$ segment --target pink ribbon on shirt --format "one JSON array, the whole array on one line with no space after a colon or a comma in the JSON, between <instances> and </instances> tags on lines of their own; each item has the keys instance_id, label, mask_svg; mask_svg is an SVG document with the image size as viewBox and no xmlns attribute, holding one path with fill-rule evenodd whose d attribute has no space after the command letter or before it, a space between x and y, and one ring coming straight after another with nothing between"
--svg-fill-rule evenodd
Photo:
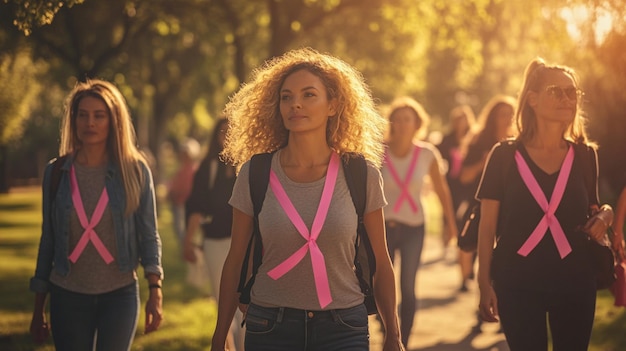
<instances>
[{"instance_id":1,"label":"pink ribbon on shirt","mask_svg":"<svg viewBox=\"0 0 626 351\"><path fill-rule=\"evenodd\" d=\"M332 302L327 271L324 257L316 241L320 233L326 218L330 204L336 181L339 167L339 159L337 154L333 153L329 163L325 182L320 202L310 232L299 214L293 205L277 177L273 171L270 171L270 186L281 206L302 237L307 241L304 245L288 258L280 264L267 273L272 279L277 280L296 266L304 257L309 250L318 299L322 309Z\"/></svg>"},{"instance_id":2,"label":"pink ribbon on shirt","mask_svg":"<svg viewBox=\"0 0 626 351\"><path fill-rule=\"evenodd\" d=\"M560 255L561 259L567 256L572 250L561 226L554 214L562 199L570 172L572 167L574 156L573 148L570 146L560 171L549 203L520 152L516 151L515 158L519 172L525 184L545 214L529 237L518 251L518 254L525 257L535 248L545 235L549 228Z\"/></svg>"},{"instance_id":3,"label":"pink ribbon on shirt","mask_svg":"<svg viewBox=\"0 0 626 351\"><path fill-rule=\"evenodd\" d=\"M109 200L107 191L105 186L102 192L96 207L92 215L91 220L88 220L85 211L78 184L75 173L74 167L72 165L70 174L71 194L76 212L81 225L85 230L71 254L69 258L72 263L76 262L86 247L90 240L107 265L115 260L100 239L94 229L101 219Z\"/></svg>"},{"instance_id":4,"label":"pink ribbon on shirt","mask_svg":"<svg viewBox=\"0 0 626 351\"><path fill-rule=\"evenodd\" d=\"M415 201L411 196L408 189L410 181L414 172L415 166L421 149L415 146L411 161L406 175L404 180L401 180L397 171L394 166L388 153L389 152L385 153L385 162L388 166L389 171L395 181L399 187L401 191L401 193L396 202L394 206L393 211L397 213L399 211L403 201L406 197L407 202L408 201L413 213L415 213L418 211L418 207Z\"/></svg>"},{"instance_id":5,"label":"pink ribbon on shirt","mask_svg":"<svg viewBox=\"0 0 626 351\"><path fill-rule=\"evenodd\" d=\"M449 172L451 178L456 179L460 174L460 172L462 164L462 154L459 148L452 148L449 153L451 161Z\"/></svg>"}]
</instances>

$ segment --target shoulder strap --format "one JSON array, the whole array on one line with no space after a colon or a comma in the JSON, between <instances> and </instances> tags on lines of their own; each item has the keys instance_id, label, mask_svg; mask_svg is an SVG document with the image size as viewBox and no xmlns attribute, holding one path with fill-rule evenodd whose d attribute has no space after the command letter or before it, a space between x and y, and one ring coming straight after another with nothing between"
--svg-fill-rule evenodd
<instances>
[{"instance_id":1,"label":"shoulder strap","mask_svg":"<svg viewBox=\"0 0 626 351\"><path fill-rule=\"evenodd\" d=\"M367 182L367 165L363 155L349 154L342 158L345 177L351 196L354 205L359 219L359 223L361 223L364 215L366 202Z\"/></svg>"},{"instance_id":2,"label":"shoulder strap","mask_svg":"<svg viewBox=\"0 0 626 351\"><path fill-rule=\"evenodd\" d=\"M596 154L593 148L581 143L575 143L574 145L575 157L580 160L580 165L581 165L586 188L587 190L590 204L599 204L597 186L598 168Z\"/></svg>"},{"instance_id":3,"label":"shoulder strap","mask_svg":"<svg viewBox=\"0 0 626 351\"><path fill-rule=\"evenodd\" d=\"M503 149L506 153L506 157L504 158L506 163L503 168L503 178L505 182L511 166L514 162L515 152L517 149L517 140L510 139L502 142Z\"/></svg>"},{"instance_id":4,"label":"shoulder strap","mask_svg":"<svg viewBox=\"0 0 626 351\"><path fill-rule=\"evenodd\" d=\"M376 261L370 241L363 220L366 205L367 183L367 164L363 155L357 154L349 154L342 158L346 182L350 192L352 200L358 216L357 234L357 238L355 242L355 255L354 262L356 274L359 281L360 287L366 298L365 303L369 314L376 313L376 306L373 297L373 277L376 270Z\"/></svg>"},{"instance_id":5,"label":"shoulder strap","mask_svg":"<svg viewBox=\"0 0 626 351\"><path fill-rule=\"evenodd\" d=\"M250 161L249 176L249 183L251 199L253 204L254 220L253 232L249 242L242 266L238 288L240 295L239 299L241 303L248 304L250 301L250 292L262 260L262 244L259 227L258 216L262 208L269 181L269 177L273 153L265 153L252 156ZM252 269L249 279L248 274L251 254L252 256Z\"/></svg>"}]
</instances>

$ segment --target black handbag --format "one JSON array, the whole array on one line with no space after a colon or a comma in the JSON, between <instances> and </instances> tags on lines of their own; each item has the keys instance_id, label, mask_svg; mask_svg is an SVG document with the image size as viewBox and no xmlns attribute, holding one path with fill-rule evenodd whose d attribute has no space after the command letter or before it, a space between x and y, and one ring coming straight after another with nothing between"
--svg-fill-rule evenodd
<instances>
[{"instance_id":1,"label":"black handbag","mask_svg":"<svg viewBox=\"0 0 626 351\"><path fill-rule=\"evenodd\" d=\"M473 201L468 207L463 217L463 227L459 234L457 241L457 245L462 251L469 252L474 252L477 250L478 238L478 230L480 218L480 201Z\"/></svg>"},{"instance_id":2,"label":"black handbag","mask_svg":"<svg viewBox=\"0 0 626 351\"><path fill-rule=\"evenodd\" d=\"M464 224L457 239L457 245L462 251L469 252L474 252L477 250L478 242L478 230L480 219L480 200L472 199L465 212L462 220ZM507 141L502 141L500 146L505 154L503 157L504 163L501 168L502 175L505 185L510 168L514 161L514 156L517 149L517 143L513 140L505 140Z\"/></svg>"},{"instance_id":3,"label":"black handbag","mask_svg":"<svg viewBox=\"0 0 626 351\"><path fill-rule=\"evenodd\" d=\"M589 250L596 279L596 286L598 290L610 288L616 280L615 265L616 265L614 253L610 245L610 239L608 244L602 244L593 239L589 238ZM611 226L609 228L609 237L612 233Z\"/></svg>"}]
</instances>

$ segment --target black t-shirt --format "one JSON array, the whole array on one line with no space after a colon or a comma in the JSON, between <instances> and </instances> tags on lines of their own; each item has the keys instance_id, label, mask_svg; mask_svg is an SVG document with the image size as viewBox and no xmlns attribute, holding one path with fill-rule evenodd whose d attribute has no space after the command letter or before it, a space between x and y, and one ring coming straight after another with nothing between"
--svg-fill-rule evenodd
<instances>
[{"instance_id":1,"label":"black t-shirt","mask_svg":"<svg viewBox=\"0 0 626 351\"><path fill-rule=\"evenodd\" d=\"M230 236L232 223L232 207L228 204L235 181L235 173L233 168L216 159L207 158L203 160L194 176L192 191L186 203L186 211L187 217L193 213L200 213L208 219L201 225L205 238L222 238Z\"/></svg>"},{"instance_id":2,"label":"black t-shirt","mask_svg":"<svg viewBox=\"0 0 626 351\"><path fill-rule=\"evenodd\" d=\"M586 284L594 284L594 277L589 256L587 235L576 229L586 223L589 204L598 202L588 195L583 165L596 163L585 163L581 161L581 153L576 153L564 194L555 214L572 249L570 254L561 259L549 229L535 248L525 257L516 253L534 230L544 214L521 178L515 162L507 162L502 158L508 154L503 151L503 146L499 144L494 147L488 161L482 181L478 188L477 199L491 199L501 201L496 235L497 243L494 250L491 270L492 278L496 284L535 290L551 291L576 288ZM559 173L547 174L532 161L522 143L517 143L517 149L522 155L549 202ZM504 176L502 165L510 165Z\"/></svg>"},{"instance_id":3,"label":"black t-shirt","mask_svg":"<svg viewBox=\"0 0 626 351\"><path fill-rule=\"evenodd\" d=\"M460 144L453 132L444 136L441 143L437 146L443 158L448 164L448 171L446 174L446 178L453 202L453 206L455 210L458 208L462 201L467 199L474 194L472 192L477 188L472 188L466 185L462 184L458 178L458 172L454 175L452 169L454 162L454 153L459 152Z\"/></svg>"}]
</instances>

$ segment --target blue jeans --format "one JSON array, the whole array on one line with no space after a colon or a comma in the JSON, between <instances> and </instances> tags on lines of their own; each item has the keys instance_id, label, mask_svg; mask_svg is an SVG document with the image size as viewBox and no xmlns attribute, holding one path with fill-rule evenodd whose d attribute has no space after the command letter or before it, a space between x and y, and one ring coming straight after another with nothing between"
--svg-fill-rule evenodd
<instances>
[{"instance_id":1,"label":"blue jeans","mask_svg":"<svg viewBox=\"0 0 626 351\"><path fill-rule=\"evenodd\" d=\"M396 222L388 221L386 224L387 242L390 258L394 263L395 253L398 250L401 258L400 277L401 303L400 304L400 324L402 341L405 347L408 345L408 341L414 321L416 309L416 296L415 291L417 271L419 267L424 243L425 229L423 225L415 227L409 226Z\"/></svg>"},{"instance_id":2,"label":"blue jeans","mask_svg":"<svg viewBox=\"0 0 626 351\"><path fill-rule=\"evenodd\" d=\"M56 351L86 351L90 350L103 351L126 351L130 350L137 324L140 304L138 283L132 284L108 293L94 295L75 293L51 284L50 297L50 322Z\"/></svg>"},{"instance_id":3,"label":"blue jeans","mask_svg":"<svg viewBox=\"0 0 626 351\"><path fill-rule=\"evenodd\" d=\"M181 247L183 246L184 239L186 234L185 229L186 225L185 208L184 204L178 205L172 203L170 207L172 215L172 224L177 238Z\"/></svg>"},{"instance_id":4,"label":"blue jeans","mask_svg":"<svg viewBox=\"0 0 626 351\"><path fill-rule=\"evenodd\" d=\"M321 311L311 311L287 308L268 308L250 304L245 319L246 326L245 351L369 351L368 315L365 306L361 304L352 308Z\"/></svg>"}]
</instances>

